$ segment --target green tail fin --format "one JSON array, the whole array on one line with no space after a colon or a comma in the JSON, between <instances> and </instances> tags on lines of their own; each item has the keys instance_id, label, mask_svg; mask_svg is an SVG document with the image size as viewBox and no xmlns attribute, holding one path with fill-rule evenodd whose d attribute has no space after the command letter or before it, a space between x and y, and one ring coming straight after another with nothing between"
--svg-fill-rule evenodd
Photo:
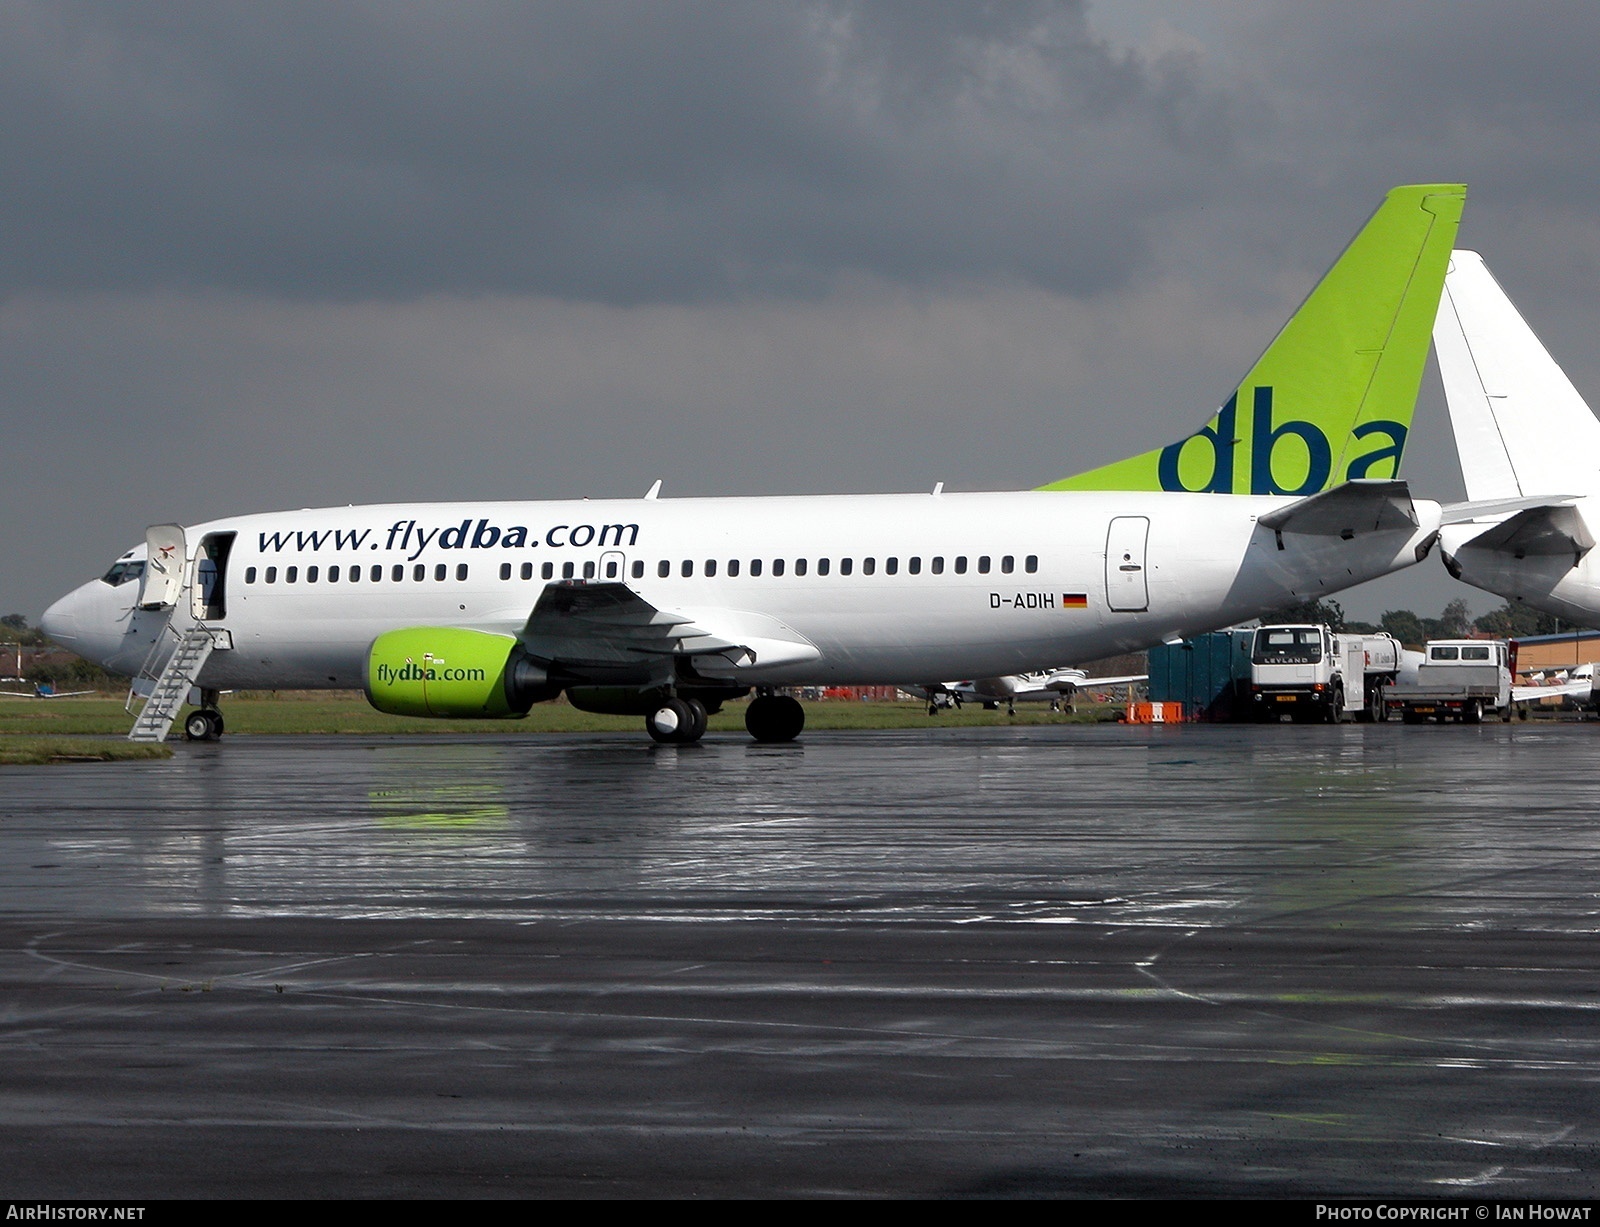
<instances>
[{"instance_id":1,"label":"green tail fin","mask_svg":"<svg viewBox=\"0 0 1600 1227\"><path fill-rule=\"evenodd\" d=\"M1306 495L1358 478L1396 477L1413 413L1446 269L1466 197L1463 185L1416 185L1395 187L1206 427L1175 444L1045 485L1044 490L1131 490Z\"/></svg>"}]
</instances>

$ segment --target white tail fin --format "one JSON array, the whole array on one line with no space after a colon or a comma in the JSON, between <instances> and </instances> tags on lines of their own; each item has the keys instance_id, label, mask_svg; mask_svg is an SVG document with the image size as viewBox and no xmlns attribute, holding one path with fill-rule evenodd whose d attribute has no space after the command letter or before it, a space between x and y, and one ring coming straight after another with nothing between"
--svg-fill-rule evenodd
<instances>
[{"instance_id":1,"label":"white tail fin","mask_svg":"<svg viewBox=\"0 0 1600 1227\"><path fill-rule=\"evenodd\" d=\"M1477 252L1453 251L1434 331L1434 341L1469 500L1514 499L1528 496L1600 494L1600 423L1487 269Z\"/></svg>"}]
</instances>

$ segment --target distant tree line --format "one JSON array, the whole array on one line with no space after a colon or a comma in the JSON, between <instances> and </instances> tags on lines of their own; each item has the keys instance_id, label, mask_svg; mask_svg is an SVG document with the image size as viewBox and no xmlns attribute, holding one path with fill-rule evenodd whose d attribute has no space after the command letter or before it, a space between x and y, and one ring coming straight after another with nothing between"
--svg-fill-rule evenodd
<instances>
[{"instance_id":1,"label":"distant tree line","mask_svg":"<svg viewBox=\"0 0 1600 1227\"><path fill-rule=\"evenodd\" d=\"M18 645L24 648L22 677L28 682L108 690L126 689L127 679L109 673L99 666L54 644L38 629L31 626L23 615L12 613L0 617L0 673L10 676L16 664L15 652Z\"/></svg>"}]
</instances>

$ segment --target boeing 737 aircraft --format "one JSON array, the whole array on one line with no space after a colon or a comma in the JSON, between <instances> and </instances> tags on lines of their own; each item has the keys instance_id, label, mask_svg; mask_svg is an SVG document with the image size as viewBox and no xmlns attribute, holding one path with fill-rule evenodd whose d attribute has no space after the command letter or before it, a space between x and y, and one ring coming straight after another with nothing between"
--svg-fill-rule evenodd
<instances>
[{"instance_id":1,"label":"boeing 737 aircraft","mask_svg":"<svg viewBox=\"0 0 1600 1227\"><path fill-rule=\"evenodd\" d=\"M999 677L1144 648L1320 596L1416 563L1430 551L1440 521L1438 504L1414 501L1397 475L1465 188L1434 184L1395 189L1206 427L1173 445L1029 492L660 499L658 486L638 500L391 505L305 510L155 527L104 574L55 603L42 620L50 637L117 672L147 675L151 695L130 737L163 738L194 685L202 703L184 722L190 737L215 738L223 729L217 694L225 688L361 687L380 711L423 716L516 716L562 693L584 710L640 715L657 741L694 742L720 704L754 690L745 725L757 740L792 740L803 728L803 709L775 687L874 683L897 678Z\"/></svg>"},{"instance_id":2,"label":"boeing 737 aircraft","mask_svg":"<svg viewBox=\"0 0 1600 1227\"><path fill-rule=\"evenodd\" d=\"M1435 329L1435 344L1469 502L1447 508L1440 550L1452 575L1482 589L1529 604L1581 625L1600 626L1600 562L1593 553L1595 525L1600 524L1600 423L1475 252L1457 251L1453 255Z\"/></svg>"}]
</instances>

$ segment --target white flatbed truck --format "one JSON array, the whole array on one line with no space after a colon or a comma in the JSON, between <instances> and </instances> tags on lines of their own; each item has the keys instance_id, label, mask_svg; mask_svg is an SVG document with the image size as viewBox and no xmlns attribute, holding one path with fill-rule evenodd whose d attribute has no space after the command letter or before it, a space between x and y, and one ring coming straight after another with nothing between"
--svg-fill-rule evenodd
<instances>
[{"instance_id":1,"label":"white flatbed truck","mask_svg":"<svg viewBox=\"0 0 1600 1227\"><path fill-rule=\"evenodd\" d=\"M1489 714L1498 714L1503 721L1512 719L1512 693L1508 644L1502 640L1441 640L1427 642L1415 683L1407 681L1392 688L1385 699L1390 714L1412 724L1428 720L1480 723Z\"/></svg>"}]
</instances>

